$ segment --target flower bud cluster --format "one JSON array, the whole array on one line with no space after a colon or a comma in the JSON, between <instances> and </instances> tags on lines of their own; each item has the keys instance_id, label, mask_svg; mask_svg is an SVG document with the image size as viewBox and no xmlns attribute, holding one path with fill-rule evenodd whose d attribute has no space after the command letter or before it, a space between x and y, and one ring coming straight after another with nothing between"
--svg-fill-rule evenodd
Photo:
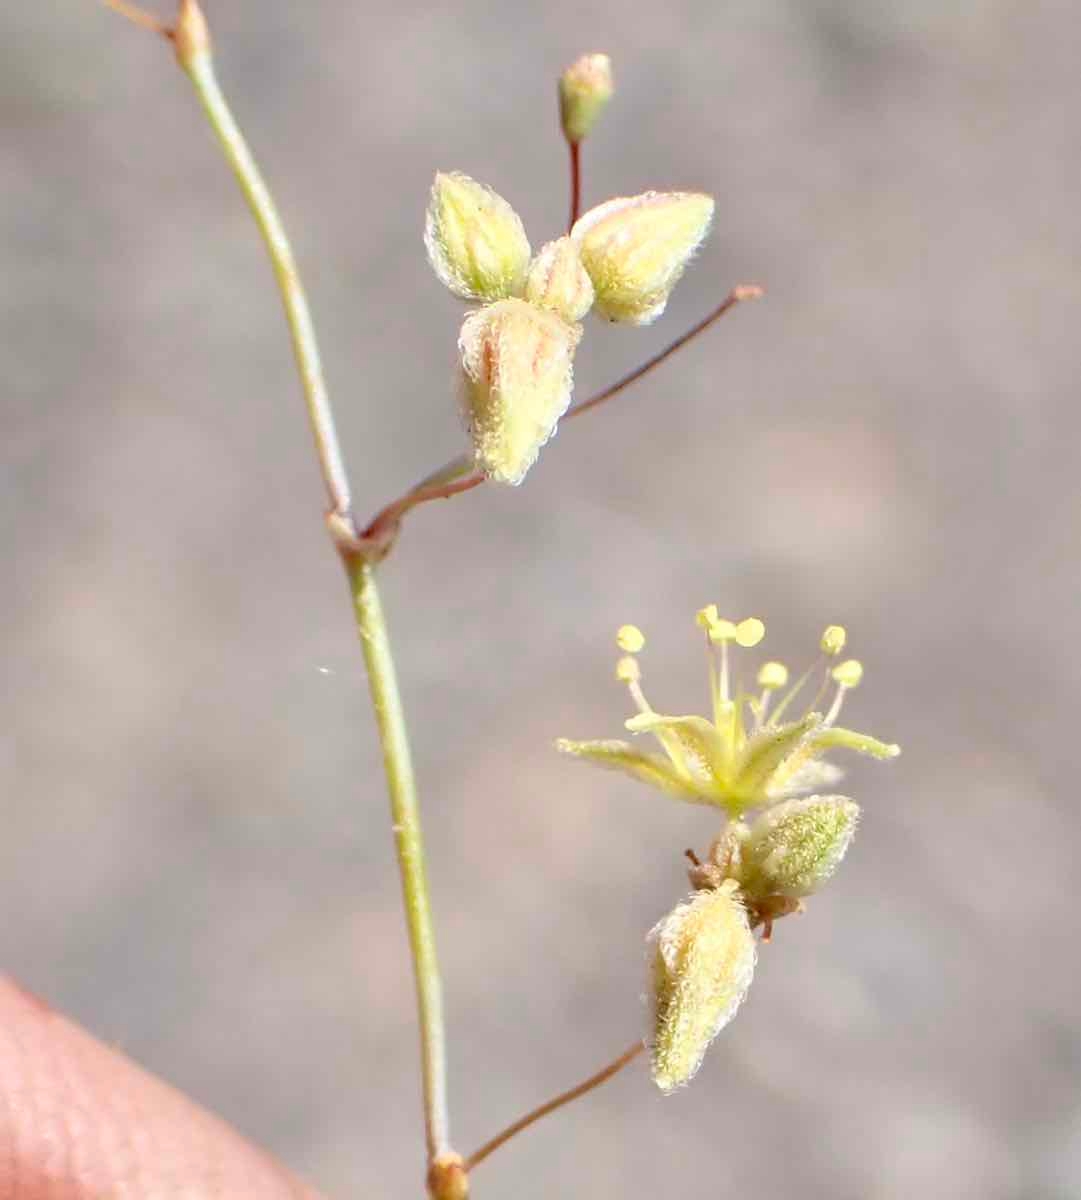
<instances>
[{"instance_id":1,"label":"flower bud cluster","mask_svg":"<svg viewBox=\"0 0 1081 1200\"><path fill-rule=\"evenodd\" d=\"M582 216L567 235L546 244L534 257L522 222L510 204L490 188L458 172L436 174L425 219L424 243L436 277L456 296L486 306L466 317L459 339L463 411L472 442L474 466L493 482L519 484L570 404L573 386L573 357L582 332L579 324L592 309L608 321L646 325L662 313L672 290L708 230L715 206L711 197L693 193L650 193L608 201ZM604 55L588 55L571 66L560 80L561 111L566 135L574 144L586 135L611 94L610 64Z\"/></svg>"},{"instance_id":2,"label":"flower bud cluster","mask_svg":"<svg viewBox=\"0 0 1081 1200\"><path fill-rule=\"evenodd\" d=\"M757 647L765 638L765 624L757 618L727 619L711 603L695 614L709 660L713 718L667 715L654 709L646 698L637 656L645 647L645 635L634 625L621 626L615 638L620 654L616 677L627 686L638 713L625 723L629 731L655 736L661 752L646 752L626 741L557 742L564 752L628 774L680 799L723 809L729 818L703 861L693 855L689 876L693 894L678 904L649 934L649 990L652 1012L649 1040L654 1081L665 1093L691 1079L711 1041L734 1015L750 984L756 959L752 931L761 927L763 941L770 941L774 921L795 912L832 877L847 851L859 820L859 806L846 796L818 793L841 778L841 770L822 759L829 750L842 746L883 760L897 756L899 747L836 725L846 694L861 683L864 669L856 659L831 666L848 639L842 626L829 626L820 639L818 661L788 688L789 671L781 662L767 661L757 670L758 696L731 689L729 652ZM821 685L809 709L800 717L784 719L793 701L815 672L821 672ZM814 711L833 684L836 690L827 712Z\"/></svg>"}]
</instances>

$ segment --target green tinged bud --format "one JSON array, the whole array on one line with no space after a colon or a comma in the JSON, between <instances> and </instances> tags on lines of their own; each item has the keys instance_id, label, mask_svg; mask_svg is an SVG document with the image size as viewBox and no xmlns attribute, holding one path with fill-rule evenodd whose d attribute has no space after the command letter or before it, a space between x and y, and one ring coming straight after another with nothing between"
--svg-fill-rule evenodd
<instances>
[{"instance_id":1,"label":"green tinged bud","mask_svg":"<svg viewBox=\"0 0 1081 1200\"><path fill-rule=\"evenodd\" d=\"M545 245L530 265L525 286L525 298L534 305L554 312L568 322L579 322L592 307L594 296L592 283L581 262L576 247L569 237L563 237Z\"/></svg>"},{"instance_id":2,"label":"green tinged bud","mask_svg":"<svg viewBox=\"0 0 1081 1200\"><path fill-rule=\"evenodd\" d=\"M606 54L585 54L564 71L559 82L560 117L564 134L568 141L574 144L581 142L591 131L593 126L613 94L613 84L610 59Z\"/></svg>"},{"instance_id":3,"label":"green tinged bud","mask_svg":"<svg viewBox=\"0 0 1081 1200\"><path fill-rule=\"evenodd\" d=\"M613 199L585 213L570 231L595 291L596 312L615 323L648 324L663 312L671 291L706 234L714 211L714 200L705 194L649 192L635 197Z\"/></svg>"},{"instance_id":4,"label":"green tinged bud","mask_svg":"<svg viewBox=\"0 0 1081 1200\"><path fill-rule=\"evenodd\" d=\"M489 188L458 172L435 174L426 216L424 239L429 261L440 280L456 295L464 299L493 301L521 294L530 257L530 245L520 218L505 200Z\"/></svg>"},{"instance_id":5,"label":"green tinged bud","mask_svg":"<svg viewBox=\"0 0 1081 1200\"><path fill-rule=\"evenodd\" d=\"M855 802L842 796L811 796L785 801L767 810L753 824L741 848L742 856L740 883L751 902L775 896L797 899L813 894L830 878L843 858L853 837L860 810Z\"/></svg>"},{"instance_id":6,"label":"green tinged bud","mask_svg":"<svg viewBox=\"0 0 1081 1200\"><path fill-rule=\"evenodd\" d=\"M520 299L508 299L497 302L467 316L461 330L459 346L463 376L465 414L473 445L475 465L491 480L515 485L521 482L543 444L554 434L557 422L570 403L573 380L573 357L582 329Z\"/></svg>"},{"instance_id":7,"label":"green tinged bud","mask_svg":"<svg viewBox=\"0 0 1081 1200\"><path fill-rule=\"evenodd\" d=\"M666 1093L689 1081L696 1072L711 1041L734 1016L750 984L755 964L755 942L735 882L727 881L715 890L699 891L669 914L651 932L651 993L653 1016L651 1044L653 1077L659 1088Z\"/></svg>"}]
</instances>

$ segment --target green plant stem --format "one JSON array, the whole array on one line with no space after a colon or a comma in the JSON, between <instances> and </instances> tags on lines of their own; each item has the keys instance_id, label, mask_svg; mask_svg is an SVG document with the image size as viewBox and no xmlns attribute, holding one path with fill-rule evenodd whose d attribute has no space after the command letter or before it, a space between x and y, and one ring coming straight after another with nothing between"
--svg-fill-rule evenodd
<instances>
[{"instance_id":1,"label":"green plant stem","mask_svg":"<svg viewBox=\"0 0 1081 1200\"><path fill-rule=\"evenodd\" d=\"M446 1059L442 995L428 887L421 822L406 726L386 622L375 581L375 568L359 556L346 560L357 628L367 669L371 698L378 726L390 796L391 809L415 979L420 1028L426 1135L429 1162L450 1152L446 1098Z\"/></svg>"},{"instance_id":2,"label":"green plant stem","mask_svg":"<svg viewBox=\"0 0 1081 1200\"><path fill-rule=\"evenodd\" d=\"M193 84L202 107L237 180L266 244L283 302L295 356L305 396L315 445L332 512L348 519L351 511L350 489L323 374L314 325L288 237L273 200L254 159L218 85L209 50L177 58Z\"/></svg>"},{"instance_id":3,"label":"green plant stem","mask_svg":"<svg viewBox=\"0 0 1081 1200\"><path fill-rule=\"evenodd\" d=\"M415 980L419 1014L425 1128L428 1162L450 1155L447 1102L445 1036L440 979L428 887L420 817L407 731L387 627L379 598L373 565L349 546L347 537L336 540L347 573L384 760ZM341 522L351 529L350 491L320 361L314 327L289 242L268 189L219 88L208 47L188 56L180 52L182 25L170 34L178 48L178 55L262 233L279 286L307 403L309 418L333 516L342 520L330 526L341 534Z\"/></svg>"}]
</instances>

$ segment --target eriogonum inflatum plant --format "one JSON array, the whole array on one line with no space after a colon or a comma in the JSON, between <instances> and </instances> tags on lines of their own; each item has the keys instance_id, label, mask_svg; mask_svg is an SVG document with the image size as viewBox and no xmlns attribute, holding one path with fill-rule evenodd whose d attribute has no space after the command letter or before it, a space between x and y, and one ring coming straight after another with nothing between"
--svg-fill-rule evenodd
<instances>
[{"instance_id":1,"label":"eriogonum inflatum plant","mask_svg":"<svg viewBox=\"0 0 1081 1200\"><path fill-rule=\"evenodd\" d=\"M664 310L669 294L707 232L715 205L710 197L693 193L651 193L608 201L580 217L568 235L546 244L533 259L522 223L510 205L489 188L458 172L436 174L426 215L424 239L430 263L439 279L459 298L482 301L486 306L467 316L459 338L463 409L472 442L474 466L493 482L519 484L570 404L573 386L573 356L582 332L579 322L593 309L608 320L636 325L648 324Z\"/></svg>"},{"instance_id":2,"label":"eriogonum inflatum plant","mask_svg":"<svg viewBox=\"0 0 1081 1200\"><path fill-rule=\"evenodd\" d=\"M693 855L690 879L696 892L659 923L651 934L650 994L654 1011L650 1039L654 1079L665 1092L691 1079L709 1043L734 1014L749 985L755 962L751 930L759 925L768 941L774 920L802 909L802 900L819 889L838 868L854 833L860 810L851 798L818 792L837 783L843 772L823 757L833 749L849 749L883 759L896 757L900 747L836 725L847 693L862 681L862 665L851 659L833 665L847 641L843 627L830 625L821 636L819 659L790 686L785 665L769 660L759 668L753 692L733 681L729 647L752 648L764 640L765 626L756 617L731 622L710 605L696 614L708 651L712 715L666 715L655 710L645 698L637 655L645 646L644 635L633 625L618 630L617 678L627 685L638 712L625 723L631 733L653 735L660 751L648 751L622 740L557 742L559 750L629 774L676 798L721 809L727 821L703 862ZM802 715L790 713L799 695L814 680L819 686Z\"/></svg>"},{"instance_id":3,"label":"eriogonum inflatum plant","mask_svg":"<svg viewBox=\"0 0 1081 1200\"><path fill-rule=\"evenodd\" d=\"M753 694L730 682L729 646L754 647L765 634L761 620L724 621L713 605L698 614L710 653L712 715L665 716L645 701L637 658L646 641L634 625L620 628L618 677L628 685L639 713L626 724L632 733L654 735L661 749L648 753L625 741L560 743L566 752L623 770L677 798L722 810L727 820L702 861L691 853L691 892L649 933L651 1030L607 1067L503 1129L466 1158L450 1143L444 1021L418 801L391 645L376 583L377 567L391 548L403 514L419 503L468 490L480 481L454 460L359 528L304 289L276 206L217 83L209 32L197 0L179 0L176 22L170 26L131 0L107 0L136 24L166 36L197 94L262 232L280 289L328 498L327 523L347 574L383 753L417 989L427 1161L426 1187L431 1200L468 1200L470 1173L501 1145L542 1117L608 1080L649 1044L655 1082L669 1092L694 1075L712 1038L730 1021L749 988L756 960L755 928L768 940L773 921L798 909L837 869L853 836L859 807L844 796L819 793L841 777L823 755L838 747L891 758L898 749L836 725L845 694L860 682L863 669L853 659L827 669L823 686L801 717L785 716L813 670L785 693L789 672L777 661L762 665ZM559 80L560 120L571 154L569 229L534 255L521 220L503 197L460 172L435 175L423 236L433 271L454 295L479 305L462 323L458 345L462 393L473 444L473 465L491 481L519 484L570 403L575 352L589 311L613 322L642 326L656 319L710 226L715 202L702 193L654 192L609 200L580 216L580 146L613 94L608 56L591 53L570 65ZM580 406L591 409L647 373L759 287L739 286L704 320L624 378ZM845 630L831 625L820 641L828 665L844 648Z\"/></svg>"}]
</instances>

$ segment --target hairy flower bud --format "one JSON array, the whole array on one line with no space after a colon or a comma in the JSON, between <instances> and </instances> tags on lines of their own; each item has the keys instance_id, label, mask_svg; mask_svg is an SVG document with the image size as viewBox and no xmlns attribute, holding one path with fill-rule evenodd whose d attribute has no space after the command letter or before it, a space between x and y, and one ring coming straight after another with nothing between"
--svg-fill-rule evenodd
<instances>
[{"instance_id":1,"label":"hairy flower bud","mask_svg":"<svg viewBox=\"0 0 1081 1200\"><path fill-rule=\"evenodd\" d=\"M580 260L576 247L569 237L562 237L545 245L530 265L525 286L525 298L534 305L554 312L568 322L577 322L584 317L592 306L594 298L593 285Z\"/></svg>"},{"instance_id":2,"label":"hairy flower bud","mask_svg":"<svg viewBox=\"0 0 1081 1200\"><path fill-rule=\"evenodd\" d=\"M735 882L727 881L715 890L700 891L678 906L650 932L653 1022L651 1041L653 1079L661 1090L667 1093L690 1080L696 1072L711 1041L734 1016L750 984L755 964L755 942Z\"/></svg>"},{"instance_id":3,"label":"hairy flower bud","mask_svg":"<svg viewBox=\"0 0 1081 1200\"><path fill-rule=\"evenodd\" d=\"M843 859L854 834L859 814L858 804L843 796L811 796L785 801L767 810L753 823L742 847L741 885L752 900L773 896L781 896L795 899L813 894L826 882Z\"/></svg>"},{"instance_id":4,"label":"hairy flower bud","mask_svg":"<svg viewBox=\"0 0 1081 1200\"><path fill-rule=\"evenodd\" d=\"M520 218L505 200L489 188L458 172L436 174L426 215L424 239L429 261L440 280L456 295L464 299L493 301L520 294L530 258L530 245Z\"/></svg>"},{"instance_id":5,"label":"hairy flower bud","mask_svg":"<svg viewBox=\"0 0 1081 1200\"><path fill-rule=\"evenodd\" d=\"M495 482L520 484L543 444L551 437L570 400L573 380L572 361L582 329L520 299L506 299L470 314L463 323L459 343L464 384L464 406L477 468Z\"/></svg>"},{"instance_id":6,"label":"hairy flower bud","mask_svg":"<svg viewBox=\"0 0 1081 1200\"><path fill-rule=\"evenodd\" d=\"M707 195L691 193L648 193L634 197L613 199L585 213L572 228L571 237L577 243L581 260L594 285L596 311L611 321L647 325L664 311L670 292L706 233L714 211L714 201Z\"/></svg>"},{"instance_id":7,"label":"hairy flower bud","mask_svg":"<svg viewBox=\"0 0 1081 1200\"><path fill-rule=\"evenodd\" d=\"M560 116L564 134L568 141L575 144L581 142L591 131L594 124L613 94L613 84L610 59L607 55L597 53L582 56L562 72L559 83Z\"/></svg>"}]
</instances>

